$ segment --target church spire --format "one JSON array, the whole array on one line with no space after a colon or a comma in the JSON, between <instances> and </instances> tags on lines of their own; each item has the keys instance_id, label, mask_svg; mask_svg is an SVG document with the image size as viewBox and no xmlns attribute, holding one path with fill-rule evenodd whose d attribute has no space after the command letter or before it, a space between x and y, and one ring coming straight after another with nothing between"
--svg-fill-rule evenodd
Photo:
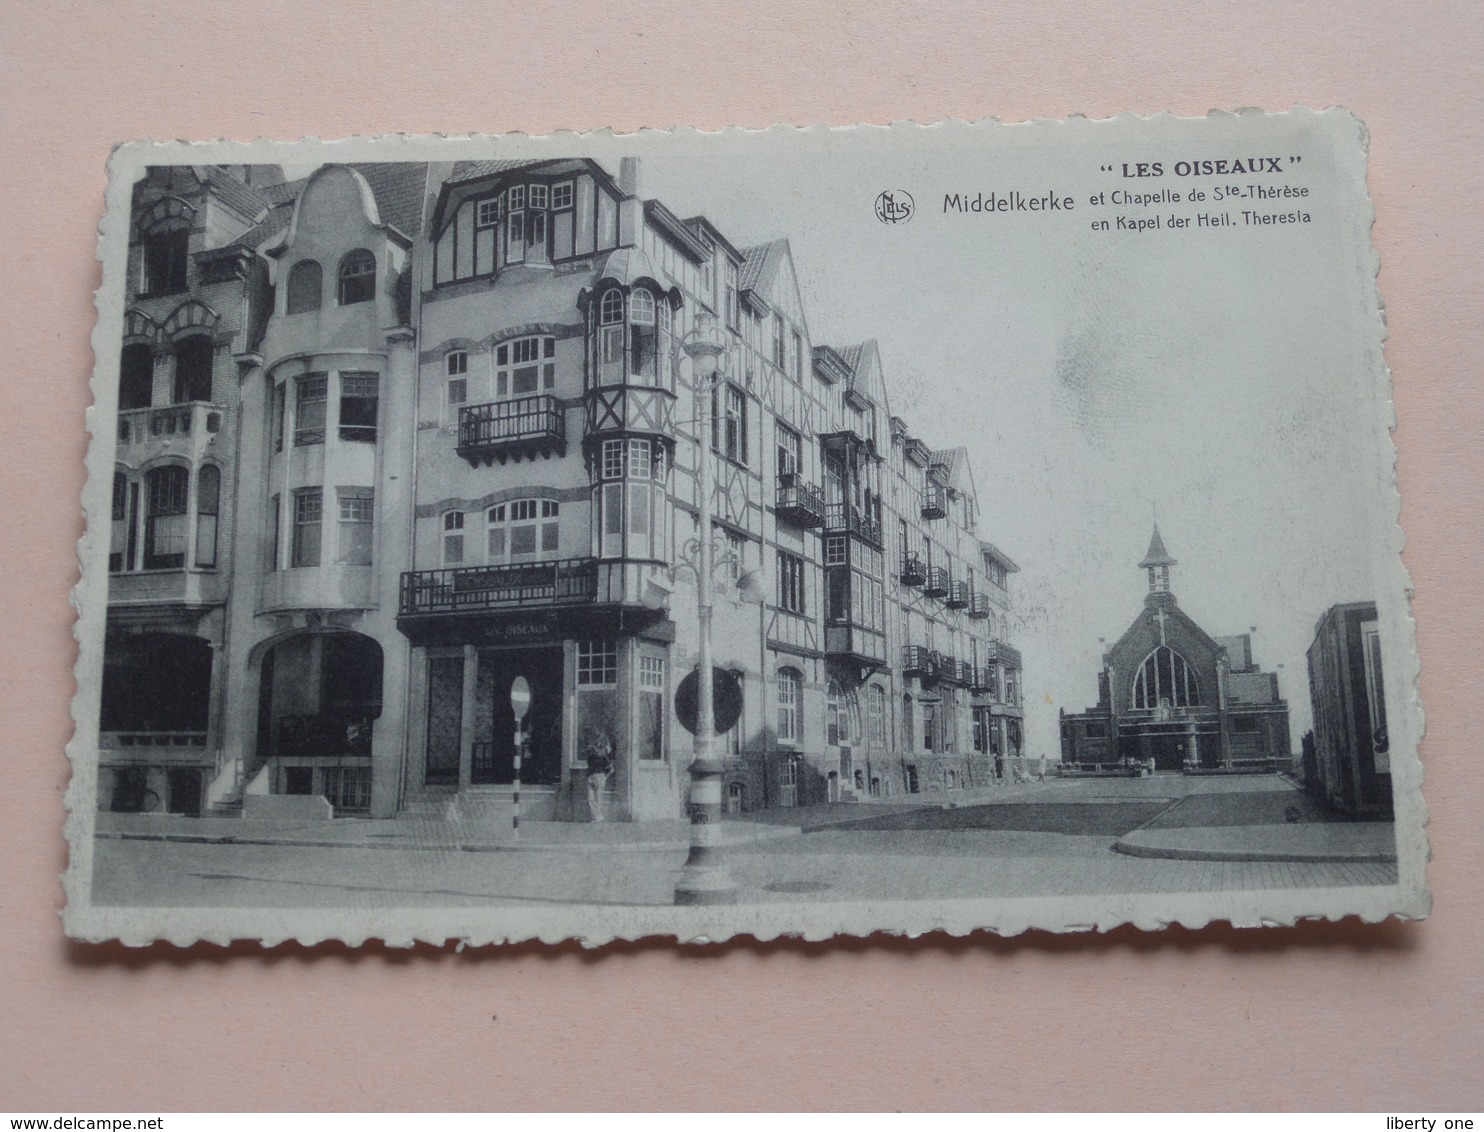
<instances>
[{"instance_id":1,"label":"church spire","mask_svg":"<svg viewBox=\"0 0 1484 1132\"><path fill-rule=\"evenodd\" d=\"M1156 521L1154 527L1149 547L1143 560L1139 563L1139 567L1147 571L1149 586L1149 599L1173 602L1173 596L1170 592L1170 568L1178 563L1169 553L1164 544Z\"/></svg>"}]
</instances>

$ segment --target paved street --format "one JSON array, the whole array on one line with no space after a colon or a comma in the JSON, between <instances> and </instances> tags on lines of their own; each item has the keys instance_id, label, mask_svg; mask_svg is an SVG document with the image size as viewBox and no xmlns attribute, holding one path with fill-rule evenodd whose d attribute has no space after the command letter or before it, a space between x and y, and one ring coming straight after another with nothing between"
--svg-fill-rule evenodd
<instances>
[{"instance_id":1,"label":"paved street","mask_svg":"<svg viewBox=\"0 0 1484 1132\"><path fill-rule=\"evenodd\" d=\"M1145 893L1386 884L1395 882L1395 865L1376 857L1389 835L1389 825L1333 823L1285 781L1274 776L1060 781L960 795L964 804L942 809L950 795L922 795L925 805L849 805L793 810L793 826L737 823L729 854L744 901L1016 897L1079 893ZM125 832L99 836L95 858L95 894L100 903L194 906L489 906L546 903L668 904L685 852L679 827L578 826L533 833L517 848L493 828L480 840L432 837L412 823L339 821L318 836L345 838L344 844L264 844L148 839ZM1228 858L1266 854L1280 859L1177 859L1170 854L1200 852L1207 845Z\"/></svg>"}]
</instances>

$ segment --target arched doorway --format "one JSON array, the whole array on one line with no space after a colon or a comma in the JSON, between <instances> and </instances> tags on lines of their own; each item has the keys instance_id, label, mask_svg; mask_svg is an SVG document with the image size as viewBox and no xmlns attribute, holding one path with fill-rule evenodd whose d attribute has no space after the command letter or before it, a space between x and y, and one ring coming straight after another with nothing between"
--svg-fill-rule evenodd
<instances>
[{"instance_id":1,"label":"arched doorway","mask_svg":"<svg viewBox=\"0 0 1484 1132\"><path fill-rule=\"evenodd\" d=\"M303 632L276 642L262 655L257 728L257 763L268 764L272 793L324 796L334 806L336 814L367 812L370 807L374 721L381 715L383 658L381 646L372 638L351 631Z\"/></svg>"}]
</instances>

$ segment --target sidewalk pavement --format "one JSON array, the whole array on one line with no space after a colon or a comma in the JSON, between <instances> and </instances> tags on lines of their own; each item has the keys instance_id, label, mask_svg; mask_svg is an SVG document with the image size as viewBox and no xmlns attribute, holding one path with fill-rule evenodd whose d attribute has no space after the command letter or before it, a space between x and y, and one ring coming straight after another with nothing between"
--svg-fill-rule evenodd
<instances>
[{"instance_id":1,"label":"sidewalk pavement","mask_svg":"<svg viewBox=\"0 0 1484 1132\"><path fill-rule=\"evenodd\" d=\"M1113 845L1114 851L1136 857L1202 861L1286 862L1307 863L1362 862L1394 863L1397 859L1394 826L1387 822L1274 824L1211 827L1143 828L1130 832Z\"/></svg>"},{"instance_id":2,"label":"sidewalk pavement","mask_svg":"<svg viewBox=\"0 0 1484 1132\"><path fill-rule=\"evenodd\" d=\"M485 819L451 820L435 817L403 817L392 819L350 818L316 821L300 821L99 812L94 835L101 839L157 841L203 844L230 844L362 849L400 849L475 852L540 850L601 851L673 851L685 849L689 842L689 824L683 821L576 823L566 822L529 822L521 826L518 839L508 822ZM720 843L727 846L748 845L767 840L795 836L802 832L798 824L782 825L727 820L720 828Z\"/></svg>"}]
</instances>

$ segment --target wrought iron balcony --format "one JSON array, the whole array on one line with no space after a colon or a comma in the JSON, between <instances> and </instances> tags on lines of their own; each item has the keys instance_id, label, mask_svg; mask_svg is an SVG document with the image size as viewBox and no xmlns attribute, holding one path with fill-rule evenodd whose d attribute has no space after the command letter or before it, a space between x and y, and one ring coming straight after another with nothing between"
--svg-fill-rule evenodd
<instances>
[{"instance_id":1,"label":"wrought iron balcony","mask_svg":"<svg viewBox=\"0 0 1484 1132\"><path fill-rule=\"evenodd\" d=\"M936 597L946 597L951 587L951 581L947 569L943 567L930 567L927 571L923 591L927 596Z\"/></svg>"},{"instance_id":2,"label":"wrought iron balcony","mask_svg":"<svg viewBox=\"0 0 1484 1132\"><path fill-rule=\"evenodd\" d=\"M970 591L966 582L951 582L945 603L950 608L960 609L968 607L970 603Z\"/></svg>"},{"instance_id":3,"label":"wrought iron balcony","mask_svg":"<svg viewBox=\"0 0 1484 1132\"><path fill-rule=\"evenodd\" d=\"M821 527L825 521L825 507L822 490L804 481L796 474L784 474L779 477L775 509L779 518L805 528Z\"/></svg>"},{"instance_id":4,"label":"wrought iron balcony","mask_svg":"<svg viewBox=\"0 0 1484 1132\"><path fill-rule=\"evenodd\" d=\"M945 486L937 483L929 482L922 498L921 514L924 519L941 519L946 517L948 504L948 492Z\"/></svg>"},{"instance_id":5,"label":"wrought iron balcony","mask_svg":"<svg viewBox=\"0 0 1484 1132\"><path fill-rule=\"evenodd\" d=\"M997 671L993 665L984 665L972 670L970 689L975 693L991 694L998 692L998 676Z\"/></svg>"},{"instance_id":6,"label":"wrought iron balcony","mask_svg":"<svg viewBox=\"0 0 1484 1132\"><path fill-rule=\"evenodd\" d=\"M903 554L899 577L903 585L915 587L923 585L926 580L926 572L921 560L916 553L907 552Z\"/></svg>"},{"instance_id":7,"label":"wrought iron balcony","mask_svg":"<svg viewBox=\"0 0 1484 1132\"><path fill-rule=\"evenodd\" d=\"M402 573L401 579L399 613L403 615L487 610L521 606L576 604L594 601L597 593L597 564L594 558L580 558L511 565L481 566Z\"/></svg>"},{"instance_id":8,"label":"wrought iron balcony","mask_svg":"<svg viewBox=\"0 0 1484 1132\"><path fill-rule=\"evenodd\" d=\"M952 683L960 683L962 674L959 662L949 654L935 654L935 666L939 679Z\"/></svg>"},{"instance_id":9,"label":"wrought iron balcony","mask_svg":"<svg viewBox=\"0 0 1484 1132\"><path fill-rule=\"evenodd\" d=\"M971 593L968 609L968 617L975 619L986 619L990 612L990 604L987 594L981 591Z\"/></svg>"},{"instance_id":10,"label":"wrought iron balcony","mask_svg":"<svg viewBox=\"0 0 1484 1132\"><path fill-rule=\"evenodd\" d=\"M509 400L466 406L460 410L457 452L473 466L488 465L496 461L503 464L509 459L534 458L538 455L548 458L553 454L565 454L565 412L560 401L549 393Z\"/></svg>"},{"instance_id":11,"label":"wrought iron balcony","mask_svg":"<svg viewBox=\"0 0 1484 1132\"><path fill-rule=\"evenodd\" d=\"M858 508L851 504L841 502L826 504L824 528L829 532L839 532L843 531L856 536L878 548L882 545L881 527Z\"/></svg>"},{"instance_id":12,"label":"wrought iron balcony","mask_svg":"<svg viewBox=\"0 0 1484 1132\"><path fill-rule=\"evenodd\" d=\"M908 646L902 648L902 671L905 676L931 677L936 675L936 666L931 651L922 646Z\"/></svg>"}]
</instances>

